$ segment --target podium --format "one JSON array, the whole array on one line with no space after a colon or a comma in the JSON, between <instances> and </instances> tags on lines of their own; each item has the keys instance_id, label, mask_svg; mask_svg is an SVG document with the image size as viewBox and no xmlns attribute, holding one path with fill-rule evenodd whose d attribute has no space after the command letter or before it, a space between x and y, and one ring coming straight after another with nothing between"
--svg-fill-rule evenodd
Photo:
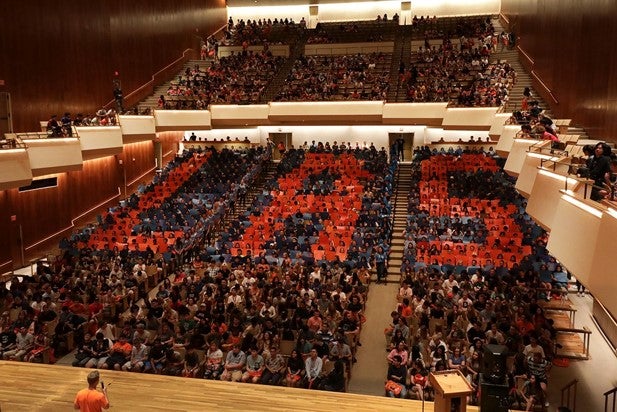
<instances>
[{"instance_id":1,"label":"podium","mask_svg":"<svg viewBox=\"0 0 617 412\"><path fill-rule=\"evenodd\" d=\"M432 373L429 376L430 383L433 387L435 392L434 412L449 412L453 411L460 412L465 412L467 404L467 396L473 392L473 388L459 370L448 370Z\"/></svg>"}]
</instances>

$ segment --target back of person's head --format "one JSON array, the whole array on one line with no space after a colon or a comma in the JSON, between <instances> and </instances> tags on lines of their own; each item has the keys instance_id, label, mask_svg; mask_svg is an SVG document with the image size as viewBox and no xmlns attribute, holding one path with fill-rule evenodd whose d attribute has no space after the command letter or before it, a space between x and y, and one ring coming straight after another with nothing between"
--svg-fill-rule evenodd
<instances>
[{"instance_id":1,"label":"back of person's head","mask_svg":"<svg viewBox=\"0 0 617 412\"><path fill-rule=\"evenodd\" d=\"M100 375L99 374L98 370L96 370L91 372L90 372L87 377L87 381L89 385L93 385L97 383L99 380Z\"/></svg>"}]
</instances>

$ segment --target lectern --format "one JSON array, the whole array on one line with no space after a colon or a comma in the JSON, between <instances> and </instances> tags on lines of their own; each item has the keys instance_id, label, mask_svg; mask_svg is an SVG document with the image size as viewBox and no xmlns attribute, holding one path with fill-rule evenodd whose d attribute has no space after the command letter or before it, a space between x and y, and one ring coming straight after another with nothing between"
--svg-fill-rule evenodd
<instances>
[{"instance_id":1,"label":"lectern","mask_svg":"<svg viewBox=\"0 0 617 412\"><path fill-rule=\"evenodd\" d=\"M466 412L467 396L473 392L473 388L459 370L448 370L446 371L434 372L429 375L430 382L433 387L435 392L434 412L450 412L452 411L461 412Z\"/></svg>"}]
</instances>

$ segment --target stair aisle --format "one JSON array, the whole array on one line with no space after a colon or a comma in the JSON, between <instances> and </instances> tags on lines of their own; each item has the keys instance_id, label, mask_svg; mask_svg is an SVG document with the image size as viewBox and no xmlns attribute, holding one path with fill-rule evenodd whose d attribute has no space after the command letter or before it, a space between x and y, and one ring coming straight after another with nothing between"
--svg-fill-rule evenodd
<instances>
[{"instance_id":1,"label":"stair aisle","mask_svg":"<svg viewBox=\"0 0 617 412\"><path fill-rule=\"evenodd\" d=\"M293 45L290 46L290 54L286 61L269 83L264 90L260 99L260 103L267 103L274 100L285 83L287 78L297 59L304 54L306 40L308 39L310 31L304 30Z\"/></svg>"},{"instance_id":2,"label":"stair aisle","mask_svg":"<svg viewBox=\"0 0 617 412\"><path fill-rule=\"evenodd\" d=\"M394 226L388 270L387 282L380 284L373 283L369 289L365 313L367 320L362 329L361 336L362 346L358 348L356 355L357 361L353 369L353 375L349 384L349 392L354 393L383 396L385 378L387 374L386 345L384 330L391 321L390 313L396 308L396 296L399 287L400 273L400 268L404 246L402 234L406 223L406 210L407 196L409 192L411 176L411 164L400 163L395 184L395 197Z\"/></svg>"},{"instance_id":3,"label":"stair aisle","mask_svg":"<svg viewBox=\"0 0 617 412\"><path fill-rule=\"evenodd\" d=\"M248 187L248 192L244 203L237 202L235 210L230 210L224 217L210 238L212 242L207 246L214 246L214 243L220 233L226 230L227 226L237 219L241 215L246 212L248 208L252 203L255 197L263 191L265 183L271 180L276 174L277 163L270 160L264 168L260 175L257 179L254 184Z\"/></svg>"},{"instance_id":4,"label":"stair aisle","mask_svg":"<svg viewBox=\"0 0 617 412\"><path fill-rule=\"evenodd\" d=\"M388 283L400 284L400 268L402 263L404 251L404 233L407 222L407 209L408 197L411 186L411 174L412 166L409 161L408 163L399 163L396 179L395 191L393 225L393 231L391 243L391 250L389 258L388 273L387 279Z\"/></svg>"},{"instance_id":5,"label":"stair aisle","mask_svg":"<svg viewBox=\"0 0 617 412\"><path fill-rule=\"evenodd\" d=\"M138 104L138 109L140 113L146 108L155 109L157 108L158 99L160 95L167 96L167 91L173 82L176 81L179 75L184 74L187 68L194 68L195 66L199 66L200 70L204 71L212 65L213 59L208 59L204 60L189 60L173 78L163 84L155 85L153 93Z\"/></svg>"},{"instance_id":6,"label":"stair aisle","mask_svg":"<svg viewBox=\"0 0 617 412\"><path fill-rule=\"evenodd\" d=\"M557 119L551 111L550 102L545 101L535 89L534 90L532 75L525 69L521 63L518 50L515 48L511 49L503 48L500 43L497 47L497 52L492 55L493 60L506 60L516 72L517 76L516 82L509 93L509 99L505 109L506 112L513 112L521 109L521 105L523 98L523 92L526 87L530 88L532 99L539 102L539 106L543 109L548 117L554 120ZM583 128L571 126L568 130L568 135L578 135L579 139L588 139L589 137ZM498 19L493 19L493 24L496 33L500 33L505 30Z\"/></svg>"},{"instance_id":7,"label":"stair aisle","mask_svg":"<svg viewBox=\"0 0 617 412\"><path fill-rule=\"evenodd\" d=\"M404 40L403 29L404 25L397 28L395 37L392 57L391 62L391 66L389 76L389 82L390 86L388 91L387 100L390 102L396 102L397 100L399 76L399 69L402 58Z\"/></svg>"}]
</instances>

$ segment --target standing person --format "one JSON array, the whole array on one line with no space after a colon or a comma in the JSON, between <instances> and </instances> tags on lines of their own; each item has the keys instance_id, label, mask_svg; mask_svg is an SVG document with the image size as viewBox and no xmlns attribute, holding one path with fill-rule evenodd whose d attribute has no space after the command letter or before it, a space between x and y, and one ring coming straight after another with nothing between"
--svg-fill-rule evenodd
<instances>
[{"instance_id":1,"label":"standing person","mask_svg":"<svg viewBox=\"0 0 617 412\"><path fill-rule=\"evenodd\" d=\"M276 146L276 145L269 136L268 138L267 136L266 143L267 149L269 156L272 156L274 149Z\"/></svg>"},{"instance_id":2,"label":"standing person","mask_svg":"<svg viewBox=\"0 0 617 412\"><path fill-rule=\"evenodd\" d=\"M68 136L68 137L72 137L72 121L71 116L69 112L66 112L62 118L61 117L62 129L64 130L64 134Z\"/></svg>"},{"instance_id":3,"label":"standing person","mask_svg":"<svg viewBox=\"0 0 617 412\"><path fill-rule=\"evenodd\" d=\"M115 85L113 92L114 99L116 104L116 109L119 114L121 114L124 112L123 101L123 93L120 87L119 83Z\"/></svg>"},{"instance_id":4,"label":"standing person","mask_svg":"<svg viewBox=\"0 0 617 412\"><path fill-rule=\"evenodd\" d=\"M382 246L378 246L376 252L374 256L377 274L377 282L378 284L382 282L382 279L386 277L387 263L387 255Z\"/></svg>"},{"instance_id":5,"label":"standing person","mask_svg":"<svg viewBox=\"0 0 617 412\"><path fill-rule=\"evenodd\" d=\"M582 297L586 296L585 295L585 286L581 284L579 280L576 280L577 296Z\"/></svg>"},{"instance_id":6,"label":"standing person","mask_svg":"<svg viewBox=\"0 0 617 412\"><path fill-rule=\"evenodd\" d=\"M404 161L404 140L403 138L399 138L396 142L398 154L398 157L400 161Z\"/></svg>"},{"instance_id":7,"label":"standing person","mask_svg":"<svg viewBox=\"0 0 617 412\"><path fill-rule=\"evenodd\" d=\"M503 30L500 36L501 44L501 50L503 53L503 50L509 46L510 38L508 34L504 31Z\"/></svg>"},{"instance_id":8,"label":"standing person","mask_svg":"<svg viewBox=\"0 0 617 412\"><path fill-rule=\"evenodd\" d=\"M109 401L107 395L107 388L103 386L100 392L97 389L99 381L99 372L95 370L89 373L87 377L88 384L88 388L80 390L77 394L74 403L74 409L84 412L98 412L109 408Z\"/></svg>"}]
</instances>

